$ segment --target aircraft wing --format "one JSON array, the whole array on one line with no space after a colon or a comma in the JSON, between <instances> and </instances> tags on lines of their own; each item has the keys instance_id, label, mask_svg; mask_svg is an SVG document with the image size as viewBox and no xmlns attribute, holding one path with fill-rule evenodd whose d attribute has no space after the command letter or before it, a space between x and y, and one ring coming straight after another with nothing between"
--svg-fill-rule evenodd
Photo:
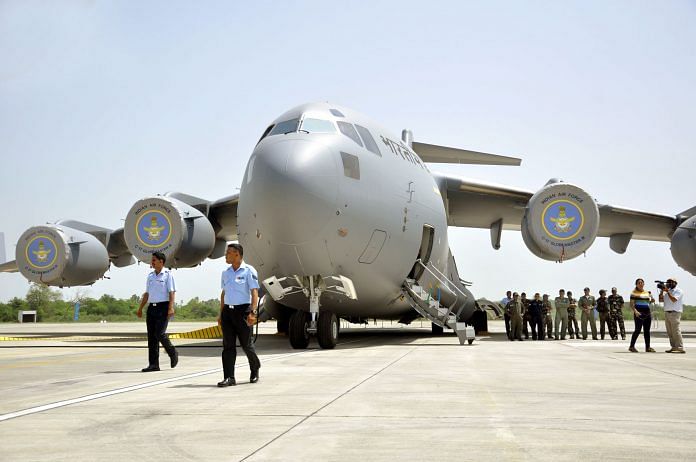
<instances>
[{"instance_id":1,"label":"aircraft wing","mask_svg":"<svg viewBox=\"0 0 696 462\"><path fill-rule=\"evenodd\" d=\"M228 241L233 241L238 239L237 230L237 209L239 201L239 193L222 198L210 204L209 209L208 217L213 225L216 232L216 237Z\"/></svg>"},{"instance_id":2,"label":"aircraft wing","mask_svg":"<svg viewBox=\"0 0 696 462\"><path fill-rule=\"evenodd\" d=\"M520 158L511 157L455 148L418 142L412 142L412 148L420 157L424 162L433 163L449 163L468 164L491 165L501 165L518 166L522 163Z\"/></svg>"},{"instance_id":3,"label":"aircraft wing","mask_svg":"<svg viewBox=\"0 0 696 462\"><path fill-rule=\"evenodd\" d=\"M17 263L16 261L8 261L8 262L1 264L0 265L0 273L11 273L18 272L18 268Z\"/></svg>"},{"instance_id":4,"label":"aircraft wing","mask_svg":"<svg viewBox=\"0 0 696 462\"><path fill-rule=\"evenodd\" d=\"M448 225L460 227L491 228L494 223L502 219L502 230L520 230L526 206L535 192L502 185L448 175L434 174L435 178L447 198ZM669 241L674 231L682 220L682 215L672 216L598 203L600 218L598 236L609 237L630 234L629 239L661 241Z\"/></svg>"}]
</instances>

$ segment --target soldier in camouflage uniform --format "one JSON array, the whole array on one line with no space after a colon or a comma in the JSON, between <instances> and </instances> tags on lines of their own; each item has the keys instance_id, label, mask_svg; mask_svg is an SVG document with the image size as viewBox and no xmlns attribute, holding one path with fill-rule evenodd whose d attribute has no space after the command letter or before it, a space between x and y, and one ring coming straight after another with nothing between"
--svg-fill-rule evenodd
<instances>
[{"instance_id":1,"label":"soldier in camouflage uniform","mask_svg":"<svg viewBox=\"0 0 696 462\"><path fill-rule=\"evenodd\" d=\"M506 307L506 312L509 314L511 323L511 336L510 340L517 340L522 341L522 323L523 305L518 295L515 291L513 294L513 300L508 303Z\"/></svg>"},{"instance_id":2,"label":"soldier in camouflage uniform","mask_svg":"<svg viewBox=\"0 0 696 462\"><path fill-rule=\"evenodd\" d=\"M546 337L549 339L553 339L553 329L552 310L553 306L548 298L548 294L544 294L542 299L543 309L543 319L542 323L546 333Z\"/></svg>"},{"instance_id":3,"label":"soldier in camouflage uniform","mask_svg":"<svg viewBox=\"0 0 696 462\"><path fill-rule=\"evenodd\" d=\"M587 339L587 324L590 323L591 331L593 340L597 340L597 329L594 314L594 310L596 303L596 298L590 294L590 290L587 286L584 290L584 296L580 297L579 303L581 310L581 320L583 341Z\"/></svg>"},{"instance_id":4,"label":"soldier in camouflage uniform","mask_svg":"<svg viewBox=\"0 0 696 462\"><path fill-rule=\"evenodd\" d=\"M567 332L568 314L568 308L569 302L567 297L565 297L565 289L559 289L559 297L556 297L554 302L556 310L555 317L555 325L554 334L555 340L565 340L566 330Z\"/></svg>"},{"instance_id":5,"label":"soldier in camouflage uniform","mask_svg":"<svg viewBox=\"0 0 696 462\"><path fill-rule=\"evenodd\" d=\"M610 321L610 317L608 301L605 290L601 289L599 292L600 296L597 300L597 311L599 315L600 329L600 338L603 339L605 338L605 325L607 325L609 332L610 337L613 339L616 335L616 327Z\"/></svg>"},{"instance_id":6,"label":"soldier in camouflage uniform","mask_svg":"<svg viewBox=\"0 0 696 462\"><path fill-rule=\"evenodd\" d=\"M610 318L609 322L614 334L612 338L614 340L618 339L617 330L617 322L621 334L622 340L626 340L626 335L622 310L624 304L624 300L622 296L617 294L617 288L613 287L611 290L611 294L608 299Z\"/></svg>"},{"instance_id":7,"label":"soldier in camouflage uniform","mask_svg":"<svg viewBox=\"0 0 696 462\"><path fill-rule=\"evenodd\" d=\"M577 300L573 298L571 291L568 291L567 294L569 302L568 309L568 330L570 335L570 339L580 338L580 332L576 312L577 304Z\"/></svg>"},{"instance_id":8,"label":"soldier in camouflage uniform","mask_svg":"<svg viewBox=\"0 0 696 462\"><path fill-rule=\"evenodd\" d=\"M531 324L531 321L529 311L529 306L530 300L526 296L526 292L522 292L520 300L523 306L523 312L522 316L523 320L522 328L525 339L529 339L529 333L528 324Z\"/></svg>"}]
</instances>

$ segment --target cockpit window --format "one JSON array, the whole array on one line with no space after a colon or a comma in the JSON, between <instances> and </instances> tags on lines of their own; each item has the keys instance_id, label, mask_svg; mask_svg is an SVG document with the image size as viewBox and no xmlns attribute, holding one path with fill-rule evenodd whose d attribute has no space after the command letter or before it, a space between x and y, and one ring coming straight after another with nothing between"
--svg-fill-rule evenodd
<instances>
[{"instance_id":1,"label":"cockpit window","mask_svg":"<svg viewBox=\"0 0 696 462\"><path fill-rule=\"evenodd\" d=\"M336 129L334 125L331 121L313 118L304 118L302 122L301 131L306 131L310 133L335 133Z\"/></svg>"},{"instance_id":2,"label":"cockpit window","mask_svg":"<svg viewBox=\"0 0 696 462\"><path fill-rule=\"evenodd\" d=\"M330 109L331 114L337 117L345 117L343 113L336 109L332 109L334 108Z\"/></svg>"},{"instance_id":3,"label":"cockpit window","mask_svg":"<svg viewBox=\"0 0 696 462\"><path fill-rule=\"evenodd\" d=\"M296 119L287 120L279 123L272 129L268 135L269 136L280 134L284 134L289 133L296 132L298 128L299 118L294 118Z\"/></svg>"},{"instance_id":4,"label":"cockpit window","mask_svg":"<svg viewBox=\"0 0 696 462\"><path fill-rule=\"evenodd\" d=\"M363 145L357 132L352 124L345 122L337 121L338 126L341 132L345 135L350 138L360 146L362 147Z\"/></svg>"},{"instance_id":5,"label":"cockpit window","mask_svg":"<svg viewBox=\"0 0 696 462\"><path fill-rule=\"evenodd\" d=\"M272 124L265 130L257 143L257 144L263 139L267 136L268 136L269 132L273 129L274 125Z\"/></svg>"},{"instance_id":6,"label":"cockpit window","mask_svg":"<svg viewBox=\"0 0 696 462\"><path fill-rule=\"evenodd\" d=\"M370 151L379 156L381 156L381 152L379 150L378 146L375 141L368 129L356 124L355 126L365 144L365 147Z\"/></svg>"}]
</instances>

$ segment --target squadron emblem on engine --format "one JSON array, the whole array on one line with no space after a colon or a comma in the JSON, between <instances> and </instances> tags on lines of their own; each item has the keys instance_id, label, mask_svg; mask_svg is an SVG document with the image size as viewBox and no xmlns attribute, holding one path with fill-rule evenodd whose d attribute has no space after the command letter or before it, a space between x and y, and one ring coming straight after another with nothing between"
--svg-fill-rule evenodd
<instances>
[{"instance_id":1,"label":"squadron emblem on engine","mask_svg":"<svg viewBox=\"0 0 696 462\"><path fill-rule=\"evenodd\" d=\"M26 257L29 264L33 267L39 269L45 269L54 263L57 258L56 246L52 239L44 235L39 235L30 240L26 248Z\"/></svg>"},{"instance_id":2,"label":"squadron emblem on engine","mask_svg":"<svg viewBox=\"0 0 696 462\"><path fill-rule=\"evenodd\" d=\"M163 213L159 211L150 211L142 215L138 220L136 224L136 235L141 244L149 248L155 248L163 246L170 240L171 234L171 223L168 217Z\"/></svg>"},{"instance_id":3,"label":"squadron emblem on engine","mask_svg":"<svg viewBox=\"0 0 696 462\"><path fill-rule=\"evenodd\" d=\"M38 250L31 251L36 257L39 262L45 262L52 251L45 248L45 244L43 240L40 240L38 246Z\"/></svg>"},{"instance_id":4,"label":"squadron emblem on engine","mask_svg":"<svg viewBox=\"0 0 696 462\"><path fill-rule=\"evenodd\" d=\"M544 230L551 238L559 240L568 240L577 236L580 232L584 223L584 217L580 208L573 202L563 199L553 201L546 206L542 215L542 225Z\"/></svg>"},{"instance_id":5,"label":"squadron emblem on engine","mask_svg":"<svg viewBox=\"0 0 696 462\"><path fill-rule=\"evenodd\" d=\"M575 217L568 217L566 214L566 210L565 206L560 206L559 208L558 217L550 217L550 221L554 223L554 229L559 233L569 233L572 229L572 223L575 219Z\"/></svg>"},{"instance_id":6,"label":"squadron emblem on engine","mask_svg":"<svg viewBox=\"0 0 696 462\"><path fill-rule=\"evenodd\" d=\"M147 233L150 240L155 241L159 239L162 231L166 228L163 226L158 226L157 217L153 214L151 217L151 226L143 228Z\"/></svg>"}]
</instances>

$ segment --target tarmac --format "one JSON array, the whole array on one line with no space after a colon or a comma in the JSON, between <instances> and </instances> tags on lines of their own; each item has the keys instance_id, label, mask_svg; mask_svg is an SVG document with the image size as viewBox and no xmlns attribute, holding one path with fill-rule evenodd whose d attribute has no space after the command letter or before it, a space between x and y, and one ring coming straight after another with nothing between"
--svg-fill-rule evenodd
<instances>
[{"instance_id":1,"label":"tarmac","mask_svg":"<svg viewBox=\"0 0 696 462\"><path fill-rule=\"evenodd\" d=\"M284 336L274 335L275 325L263 324L256 346L262 362L259 384L249 384L246 357L239 349L236 387L216 388L221 378L221 340L175 340L181 363L172 370L162 349L160 373L140 373L148 358L144 324L0 324L0 336L37 336L35 341L0 341L0 461L148 460L259 461L409 461L413 460L536 461L620 460L645 461L694 460L696 441L696 322L683 322L686 355L664 354L669 345L661 321L651 343L658 353L644 353L642 335L638 343L640 354L627 352L628 341L584 340L509 342L505 337L502 321L489 321L490 335L480 337L471 345L460 345L453 333L433 337L426 323L403 328L388 322L349 328L343 323L338 348L322 351L313 340L308 350L292 350ZM170 323L169 333L210 327L208 323ZM629 339L634 323L626 321Z\"/></svg>"}]
</instances>

